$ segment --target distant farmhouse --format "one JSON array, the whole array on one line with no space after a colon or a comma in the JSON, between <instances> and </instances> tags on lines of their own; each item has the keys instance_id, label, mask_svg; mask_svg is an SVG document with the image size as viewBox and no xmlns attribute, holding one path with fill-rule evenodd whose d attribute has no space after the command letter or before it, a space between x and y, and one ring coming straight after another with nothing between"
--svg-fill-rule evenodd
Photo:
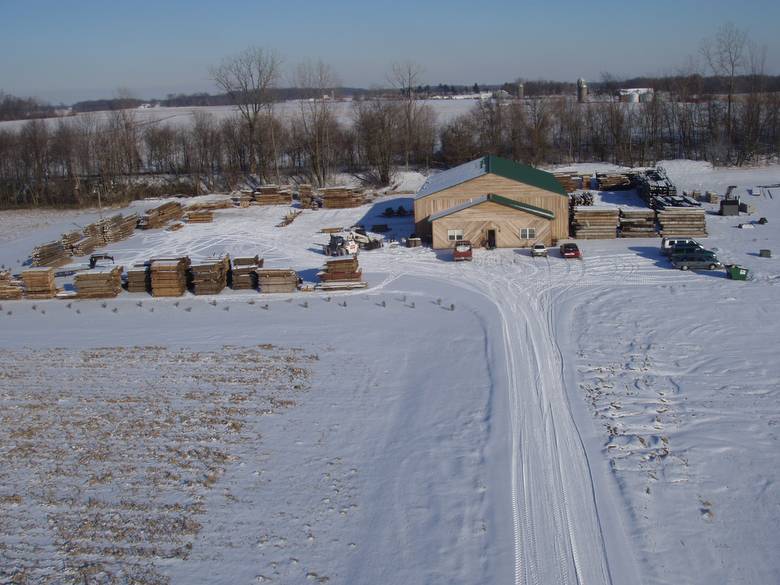
<instances>
[{"instance_id":1,"label":"distant farmhouse","mask_svg":"<svg viewBox=\"0 0 780 585\"><path fill-rule=\"evenodd\" d=\"M549 246L568 237L569 200L566 192L556 178L551 174L529 166L495 156L487 156L431 176L416 194L414 212L417 235L431 238L433 249L452 248L458 240L468 240L476 247L528 247L539 241Z\"/></svg>"}]
</instances>

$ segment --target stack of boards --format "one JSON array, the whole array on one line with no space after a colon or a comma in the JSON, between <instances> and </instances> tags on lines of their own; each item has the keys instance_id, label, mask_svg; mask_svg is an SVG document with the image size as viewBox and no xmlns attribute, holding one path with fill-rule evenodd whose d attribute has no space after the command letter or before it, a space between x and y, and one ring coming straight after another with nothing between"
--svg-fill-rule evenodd
<instances>
[{"instance_id":1,"label":"stack of boards","mask_svg":"<svg viewBox=\"0 0 780 585\"><path fill-rule=\"evenodd\" d=\"M195 210L187 213L186 217L187 223L209 223L213 222L214 215L212 211L208 210Z\"/></svg>"},{"instance_id":2,"label":"stack of boards","mask_svg":"<svg viewBox=\"0 0 780 585\"><path fill-rule=\"evenodd\" d=\"M75 276L74 283L77 293L77 298L84 299L115 298L121 291L121 277L123 269L121 266L114 266L109 268L92 270L79 273Z\"/></svg>"},{"instance_id":3,"label":"stack of boards","mask_svg":"<svg viewBox=\"0 0 780 585\"><path fill-rule=\"evenodd\" d=\"M650 209L644 210L633 210L621 209L620 214L621 237L628 238L657 237L657 233L655 223L655 211Z\"/></svg>"},{"instance_id":4,"label":"stack of boards","mask_svg":"<svg viewBox=\"0 0 780 585\"><path fill-rule=\"evenodd\" d=\"M137 214L132 214L125 217L119 214L97 222L102 232L104 244L122 241L132 236L138 222L138 218Z\"/></svg>"},{"instance_id":5,"label":"stack of boards","mask_svg":"<svg viewBox=\"0 0 780 585\"><path fill-rule=\"evenodd\" d=\"M137 263L127 270L127 291L133 293L147 293L151 292L151 282L150 263L146 262Z\"/></svg>"},{"instance_id":6,"label":"stack of boards","mask_svg":"<svg viewBox=\"0 0 780 585\"><path fill-rule=\"evenodd\" d=\"M298 285L298 276L296 272L290 269L257 269L256 272L260 293L285 293L296 292Z\"/></svg>"},{"instance_id":7,"label":"stack of boards","mask_svg":"<svg viewBox=\"0 0 780 585\"><path fill-rule=\"evenodd\" d=\"M183 212L181 204L177 202L167 202L155 208L148 210L141 219L138 226L141 229L153 229L160 228L171 221L181 219Z\"/></svg>"},{"instance_id":8,"label":"stack of boards","mask_svg":"<svg viewBox=\"0 0 780 585\"><path fill-rule=\"evenodd\" d=\"M705 211L702 209L678 208L667 209L658 212L658 219L661 235L665 237L676 236L680 236L703 237L707 236Z\"/></svg>"},{"instance_id":9,"label":"stack of boards","mask_svg":"<svg viewBox=\"0 0 780 585\"><path fill-rule=\"evenodd\" d=\"M6 271L0 271L0 300L18 300L22 298L24 290L23 289L23 282L14 278L10 272Z\"/></svg>"},{"instance_id":10,"label":"stack of boards","mask_svg":"<svg viewBox=\"0 0 780 585\"><path fill-rule=\"evenodd\" d=\"M357 256L349 258L328 260L323 270L318 273L321 283L316 287L321 290L349 289L356 288L363 288L368 285L362 279L362 272L359 267Z\"/></svg>"},{"instance_id":11,"label":"stack of boards","mask_svg":"<svg viewBox=\"0 0 780 585\"><path fill-rule=\"evenodd\" d=\"M329 187L321 189L321 195L323 204L323 208L331 209L335 209L359 207L364 204L365 198L362 192L345 187Z\"/></svg>"},{"instance_id":12,"label":"stack of boards","mask_svg":"<svg viewBox=\"0 0 780 585\"><path fill-rule=\"evenodd\" d=\"M561 185L567 193L570 193L577 190L590 188L590 175L586 175L571 173L555 173L554 175L556 179Z\"/></svg>"},{"instance_id":13,"label":"stack of boards","mask_svg":"<svg viewBox=\"0 0 780 585\"><path fill-rule=\"evenodd\" d=\"M632 185L632 181L628 175L617 173L597 173L598 189L603 191L622 190L629 189Z\"/></svg>"},{"instance_id":14,"label":"stack of boards","mask_svg":"<svg viewBox=\"0 0 780 585\"><path fill-rule=\"evenodd\" d=\"M298 188L299 200L302 207L307 208L312 208L314 201L314 193L312 185L308 184L301 184Z\"/></svg>"},{"instance_id":15,"label":"stack of boards","mask_svg":"<svg viewBox=\"0 0 780 585\"><path fill-rule=\"evenodd\" d=\"M269 185L261 187L254 192L254 202L259 205L290 205L292 201L292 195L288 190L284 190L275 185Z\"/></svg>"},{"instance_id":16,"label":"stack of boards","mask_svg":"<svg viewBox=\"0 0 780 585\"><path fill-rule=\"evenodd\" d=\"M231 287L235 290L257 290L258 286L258 281L257 270L263 267L264 260L256 256L252 257L241 257L233 258L231 274L232 278Z\"/></svg>"},{"instance_id":17,"label":"stack of boards","mask_svg":"<svg viewBox=\"0 0 780 585\"><path fill-rule=\"evenodd\" d=\"M151 286L152 296L157 297L176 297L181 296L185 293L187 286L187 270L189 266L189 259L185 257L173 259L160 259L152 260L150 268L151 278Z\"/></svg>"},{"instance_id":18,"label":"stack of boards","mask_svg":"<svg viewBox=\"0 0 780 585\"><path fill-rule=\"evenodd\" d=\"M26 298L33 299L53 299L57 292L55 282L55 276L53 268L47 267L30 268L22 272L22 280L24 284Z\"/></svg>"},{"instance_id":19,"label":"stack of boards","mask_svg":"<svg viewBox=\"0 0 780 585\"><path fill-rule=\"evenodd\" d=\"M574 207L573 219L574 237L581 239L612 239L616 238L619 221L619 208L605 208L581 206Z\"/></svg>"},{"instance_id":20,"label":"stack of boards","mask_svg":"<svg viewBox=\"0 0 780 585\"><path fill-rule=\"evenodd\" d=\"M32 265L38 267L54 267L61 266L69 262L69 257L68 253L63 245L62 241L58 240L37 246L32 253Z\"/></svg>"},{"instance_id":21,"label":"stack of boards","mask_svg":"<svg viewBox=\"0 0 780 585\"><path fill-rule=\"evenodd\" d=\"M206 261L195 263L190 266L190 270L192 286L192 291L195 295L218 294L226 287L230 265L230 260L227 255L222 258L211 261Z\"/></svg>"}]
</instances>

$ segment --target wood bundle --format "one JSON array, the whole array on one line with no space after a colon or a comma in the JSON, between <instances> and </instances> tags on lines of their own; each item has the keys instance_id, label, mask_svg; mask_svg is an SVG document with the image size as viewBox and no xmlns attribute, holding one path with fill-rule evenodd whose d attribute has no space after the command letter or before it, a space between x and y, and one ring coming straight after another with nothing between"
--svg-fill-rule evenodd
<instances>
[{"instance_id":1,"label":"wood bundle","mask_svg":"<svg viewBox=\"0 0 780 585\"><path fill-rule=\"evenodd\" d=\"M632 181L628 175L619 173L597 173L598 189L603 191L622 190L628 189L632 187Z\"/></svg>"},{"instance_id":2,"label":"wood bundle","mask_svg":"<svg viewBox=\"0 0 780 585\"><path fill-rule=\"evenodd\" d=\"M350 258L328 260L323 270L318 273L320 280L324 282L331 281L360 281L362 278L362 272L359 267L357 255Z\"/></svg>"},{"instance_id":3,"label":"wood bundle","mask_svg":"<svg viewBox=\"0 0 780 585\"><path fill-rule=\"evenodd\" d=\"M127 270L127 291L133 293L151 293L151 283L150 264L146 262L134 264L130 269Z\"/></svg>"},{"instance_id":4,"label":"wood bundle","mask_svg":"<svg viewBox=\"0 0 780 585\"><path fill-rule=\"evenodd\" d=\"M121 276L123 270L121 266L114 266L110 268L97 269L79 273L75 276L74 283L77 293L77 298L85 299L114 298L121 292Z\"/></svg>"},{"instance_id":5,"label":"wood bundle","mask_svg":"<svg viewBox=\"0 0 780 585\"><path fill-rule=\"evenodd\" d=\"M259 205L290 205L292 201L292 194L287 190L281 189L275 185L267 185L261 187L254 192L254 202Z\"/></svg>"},{"instance_id":6,"label":"wood bundle","mask_svg":"<svg viewBox=\"0 0 780 585\"><path fill-rule=\"evenodd\" d=\"M252 192L246 191L241 193L238 197L233 197L232 200L233 205L242 208L247 208L254 203L254 196Z\"/></svg>"},{"instance_id":7,"label":"wood bundle","mask_svg":"<svg viewBox=\"0 0 780 585\"><path fill-rule=\"evenodd\" d=\"M177 221L165 228L165 231L174 232L172 231L177 231L183 228L185 225L182 221Z\"/></svg>"},{"instance_id":8,"label":"wood bundle","mask_svg":"<svg viewBox=\"0 0 780 585\"><path fill-rule=\"evenodd\" d=\"M302 212L301 210L292 210L287 213L279 224L276 224L276 227L285 227L291 224Z\"/></svg>"},{"instance_id":9,"label":"wood bundle","mask_svg":"<svg viewBox=\"0 0 780 585\"><path fill-rule=\"evenodd\" d=\"M590 176L581 174L560 172L554 174L555 177L567 193L575 191L579 189L586 189L590 188Z\"/></svg>"},{"instance_id":10,"label":"wood bundle","mask_svg":"<svg viewBox=\"0 0 780 585\"><path fill-rule=\"evenodd\" d=\"M621 209L620 214L620 219L621 237L628 238L653 237L658 235L656 230L655 221L655 211L650 209L644 210L631 210Z\"/></svg>"},{"instance_id":11,"label":"wood bundle","mask_svg":"<svg viewBox=\"0 0 780 585\"><path fill-rule=\"evenodd\" d=\"M264 260L257 255L253 257L241 257L232 259L231 280L231 287L235 290L256 290L258 287L258 277L256 271L263 267Z\"/></svg>"},{"instance_id":12,"label":"wood bundle","mask_svg":"<svg viewBox=\"0 0 780 585\"><path fill-rule=\"evenodd\" d=\"M73 254L73 249L76 244L85 237L84 233L80 230L73 230L75 231L68 232L61 235L61 241L66 251Z\"/></svg>"},{"instance_id":13,"label":"wood bundle","mask_svg":"<svg viewBox=\"0 0 780 585\"><path fill-rule=\"evenodd\" d=\"M668 208L658 212L658 219L661 235L665 237L674 236L682 236L703 237L707 235L705 210L701 209L681 208Z\"/></svg>"},{"instance_id":14,"label":"wood bundle","mask_svg":"<svg viewBox=\"0 0 780 585\"><path fill-rule=\"evenodd\" d=\"M191 211L186 215L186 219L188 223L211 223L214 217L213 212L209 210L197 210L195 211Z\"/></svg>"},{"instance_id":15,"label":"wood bundle","mask_svg":"<svg viewBox=\"0 0 780 585\"><path fill-rule=\"evenodd\" d=\"M94 237L90 236L85 236L74 245L72 251L73 255L78 256L84 256L92 254L98 246L98 241Z\"/></svg>"},{"instance_id":16,"label":"wood bundle","mask_svg":"<svg viewBox=\"0 0 780 585\"><path fill-rule=\"evenodd\" d=\"M302 207L307 208L311 208L314 204L314 191L312 185L308 184L302 184L298 186L299 201Z\"/></svg>"},{"instance_id":17,"label":"wood bundle","mask_svg":"<svg viewBox=\"0 0 780 585\"><path fill-rule=\"evenodd\" d=\"M21 299L24 291L23 288L23 282L13 277L13 275L8 271L0 271L0 300L17 300Z\"/></svg>"},{"instance_id":18,"label":"wood bundle","mask_svg":"<svg viewBox=\"0 0 780 585\"><path fill-rule=\"evenodd\" d=\"M228 256L215 260L195 263L190 266L190 270L192 291L195 295L216 294L220 293L227 285L228 274L230 267L230 260Z\"/></svg>"},{"instance_id":19,"label":"wood bundle","mask_svg":"<svg viewBox=\"0 0 780 585\"><path fill-rule=\"evenodd\" d=\"M259 288L261 293L287 293L296 291L298 286L298 275L294 270L288 269L257 269L256 272Z\"/></svg>"},{"instance_id":20,"label":"wood bundle","mask_svg":"<svg viewBox=\"0 0 780 585\"><path fill-rule=\"evenodd\" d=\"M83 232L84 236L93 238L92 239L96 242L96 246L102 246L106 244L104 237L104 233L101 224L98 222L94 222L84 227Z\"/></svg>"},{"instance_id":21,"label":"wood bundle","mask_svg":"<svg viewBox=\"0 0 780 585\"><path fill-rule=\"evenodd\" d=\"M32 253L32 265L36 267L42 267L47 266L54 267L61 266L69 262L69 255L64 246L61 240L59 240L36 246Z\"/></svg>"},{"instance_id":22,"label":"wood bundle","mask_svg":"<svg viewBox=\"0 0 780 585\"><path fill-rule=\"evenodd\" d=\"M138 223L138 214L131 214L125 217L119 214L97 222L101 229L104 243L118 242L126 239L132 236L135 229Z\"/></svg>"},{"instance_id":23,"label":"wood bundle","mask_svg":"<svg viewBox=\"0 0 780 585\"><path fill-rule=\"evenodd\" d=\"M574 237L581 239L611 239L616 238L617 231L617 227L619 223L619 208L582 207L574 207L573 219Z\"/></svg>"},{"instance_id":24,"label":"wood bundle","mask_svg":"<svg viewBox=\"0 0 780 585\"><path fill-rule=\"evenodd\" d=\"M321 196L323 204L323 208L332 209L348 208L359 207L365 203L365 195L359 190L355 190L345 187L330 187L321 189Z\"/></svg>"},{"instance_id":25,"label":"wood bundle","mask_svg":"<svg viewBox=\"0 0 780 585\"><path fill-rule=\"evenodd\" d=\"M219 199L221 200L203 202L190 204L184 208L184 212L186 213L194 211L202 211L206 210L211 211L230 208L233 207L232 201L229 199Z\"/></svg>"},{"instance_id":26,"label":"wood bundle","mask_svg":"<svg viewBox=\"0 0 780 585\"><path fill-rule=\"evenodd\" d=\"M167 202L155 208L148 210L141 219L139 226L140 229L153 229L160 228L170 221L181 219L183 212L180 202Z\"/></svg>"},{"instance_id":27,"label":"wood bundle","mask_svg":"<svg viewBox=\"0 0 780 585\"><path fill-rule=\"evenodd\" d=\"M22 272L22 279L25 289L25 297L32 299L50 299L54 297L57 291L56 290L54 269L50 267L40 267L26 270Z\"/></svg>"},{"instance_id":28,"label":"wood bundle","mask_svg":"<svg viewBox=\"0 0 780 585\"><path fill-rule=\"evenodd\" d=\"M189 259L185 257L174 259L160 259L152 260L150 265L152 295L156 297L174 297L181 296L185 293L187 286L187 269L189 265Z\"/></svg>"}]
</instances>

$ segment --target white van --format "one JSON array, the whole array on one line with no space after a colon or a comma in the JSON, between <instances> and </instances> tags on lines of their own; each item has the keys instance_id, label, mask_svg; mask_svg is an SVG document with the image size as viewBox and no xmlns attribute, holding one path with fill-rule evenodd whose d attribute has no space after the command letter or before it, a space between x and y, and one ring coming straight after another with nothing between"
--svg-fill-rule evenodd
<instances>
[{"instance_id":1,"label":"white van","mask_svg":"<svg viewBox=\"0 0 780 585\"><path fill-rule=\"evenodd\" d=\"M674 237L663 237L661 245L661 253L666 256L670 256L674 247L679 244L683 244L687 246L703 248L701 244L693 238L681 236Z\"/></svg>"}]
</instances>

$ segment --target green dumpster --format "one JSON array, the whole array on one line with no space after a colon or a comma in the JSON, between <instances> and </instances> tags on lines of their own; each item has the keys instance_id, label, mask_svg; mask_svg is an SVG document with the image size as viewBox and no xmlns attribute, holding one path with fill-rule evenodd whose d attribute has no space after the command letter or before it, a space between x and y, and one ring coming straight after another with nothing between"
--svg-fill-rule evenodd
<instances>
[{"instance_id":1,"label":"green dumpster","mask_svg":"<svg viewBox=\"0 0 780 585\"><path fill-rule=\"evenodd\" d=\"M737 265L727 265L726 270L728 278L735 280L740 280L744 281L747 280L748 273L748 269L744 267Z\"/></svg>"}]
</instances>

